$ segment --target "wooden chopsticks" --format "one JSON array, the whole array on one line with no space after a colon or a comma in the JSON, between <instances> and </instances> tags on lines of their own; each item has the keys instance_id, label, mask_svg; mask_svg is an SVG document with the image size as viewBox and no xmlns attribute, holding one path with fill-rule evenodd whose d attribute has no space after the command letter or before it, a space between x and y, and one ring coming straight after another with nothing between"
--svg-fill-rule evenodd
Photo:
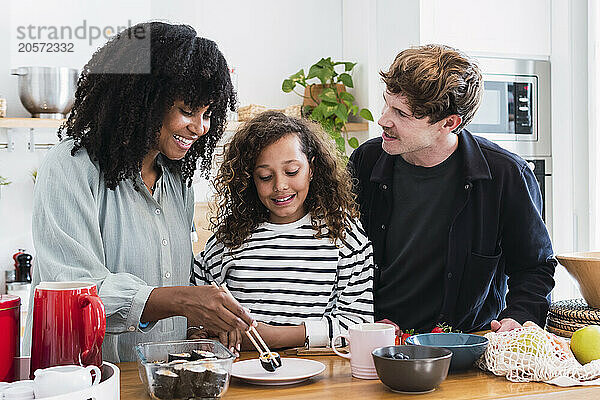
<instances>
[{"instance_id":1,"label":"wooden chopsticks","mask_svg":"<svg viewBox=\"0 0 600 400\"><path fill-rule=\"evenodd\" d=\"M249 339L257 350L260 355L266 354L268 356L272 354L269 348L260 335L254 326L250 326L249 330L245 332ZM223 289L228 295L235 299L231 293L228 289L224 283L220 286L213 282L212 281L212 286ZM256 340L257 339L260 344L264 347L264 351L259 345ZM251 333L255 335L256 339L251 335Z\"/></svg>"}]
</instances>

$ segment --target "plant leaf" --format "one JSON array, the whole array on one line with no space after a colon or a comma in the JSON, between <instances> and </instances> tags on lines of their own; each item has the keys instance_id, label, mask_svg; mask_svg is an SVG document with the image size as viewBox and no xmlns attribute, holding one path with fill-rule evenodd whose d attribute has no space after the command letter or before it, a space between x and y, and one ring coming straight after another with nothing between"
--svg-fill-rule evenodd
<instances>
[{"instance_id":1,"label":"plant leaf","mask_svg":"<svg viewBox=\"0 0 600 400\"><path fill-rule=\"evenodd\" d=\"M316 77L317 76L323 85L327 84L329 80L333 77L333 75L332 71L326 68L322 68L315 73L317 73Z\"/></svg>"},{"instance_id":2,"label":"plant leaf","mask_svg":"<svg viewBox=\"0 0 600 400\"><path fill-rule=\"evenodd\" d=\"M337 106L335 105L331 105L323 103L320 103L324 105L323 110L323 115L326 119L327 118L331 116L335 113Z\"/></svg>"},{"instance_id":3,"label":"plant leaf","mask_svg":"<svg viewBox=\"0 0 600 400\"><path fill-rule=\"evenodd\" d=\"M333 88L325 88L318 96L321 100L330 102L337 103L337 99L336 92Z\"/></svg>"},{"instance_id":4,"label":"plant leaf","mask_svg":"<svg viewBox=\"0 0 600 400\"><path fill-rule=\"evenodd\" d=\"M282 90L286 93L288 93L292 91L296 85L295 82L290 79L285 79L282 84Z\"/></svg>"},{"instance_id":5,"label":"plant leaf","mask_svg":"<svg viewBox=\"0 0 600 400\"><path fill-rule=\"evenodd\" d=\"M359 115L363 118L369 121L374 121L372 114L368 109L364 108L360 110L360 114Z\"/></svg>"},{"instance_id":6,"label":"plant leaf","mask_svg":"<svg viewBox=\"0 0 600 400\"><path fill-rule=\"evenodd\" d=\"M334 65L330 57L326 58L323 58L316 63L316 65L326 68L333 69L334 67Z\"/></svg>"},{"instance_id":7,"label":"plant leaf","mask_svg":"<svg viewBox=\"0 0 600 400\"><path fill-rule=\"evenodd\" d=\"M339 103L335 110L335 114L344 124L347 123L348 119L348 110L345 105Z\"/></svg>"},{"instance_id":8,"label":"plant leaf","mask_svg":"<svg viewBox=\"0 0 600 400\"><path fill-rule=\"evenodd\" d=\"M352 102L355 100L355 97L351 94L347 92L340 92L339 94L342 99L347 101L351 103Z\"/></svg>"},{"instance_id":9,"label":"plant leaf","mask_svg":"<svg viewBox=\"0 0 600 400\"><path fill-rule=\"evenodd\" d=\"M354 149L358 148L359 144L358 139L357 141L356 137L352 137L348 139L348 144Z\"/></svg>"},{"instance_id":10,"label":"plant leaf","mask_svg":"<svg viewBox=\"0 0 600 400\"><path fill-rule=\"evenodd\" d=\"M304 70L302 69L296 73L290 76L289 79L294 80L298 80L304 77Z\"/></svg>"},{"instance_id":11,"label":"plant leaf","mask_svg":"<svg viewBox=\"0 0 600 400\"><path fill-rule=\"evenodd\" d=\"M352 105L351 110L351 111L353 115L357 115L358 111L358 106L356 105Z\"/></svg>"},{"instance_id":12,"label":"plant leaf","mask_svg":"<svg viewBox=\"0 0 600 400\"><path fill-rule=\"evenodd\" d=\"M308 75L306 78L309 79L317 77L320 72L320 71L324 68L319 65L315 64L310 67Z\"/></svg>"},{"instance_id":13,"label":"plant leaf","mask_svg":"<svg viewBox=\"0 0 600 400\"><path fill-rule=\"evenodd\" d=\"M345 71L347 72L352 70L357 63L348 62L344 62L345 67Z\"/></svg>"},{"instance_id":14,"label":"plant leaf","mask_svg":"<svg viewBox=\"0 0 600 400\"><path fill-rule=\"evenodd\" d=\"M323 106L322 108L320 103L318 106L312 109L310 116L312 120L319 122L324 118L323 113Z\"/></svg>"},{"instance_id":15,"label":"plant leaf","mask_svg":"<svg viewBox=\"0 0 600 400\"><path fill-rule=\"evenodd\" d=\"M353 82L352 78L349 74L345 73L339 74L338 81L343 83L346 87L353 88Z\"/></svg>"}]
</instances>

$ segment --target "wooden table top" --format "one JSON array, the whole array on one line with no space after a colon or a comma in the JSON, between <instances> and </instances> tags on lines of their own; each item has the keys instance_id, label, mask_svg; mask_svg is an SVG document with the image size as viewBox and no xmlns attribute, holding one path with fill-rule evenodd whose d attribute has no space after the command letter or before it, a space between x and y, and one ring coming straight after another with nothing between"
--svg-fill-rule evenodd
<instances>
[{"instance_id":1,"label":"wooden table top","mask_svg":"<svg viewBox=\"0 0 600 400\"><path fill-rule=\"evenodd\" d=\"M562 399L566 400L600 398L600 386L562 388L544 383L513 383L501 377L475 369L459 374L449 374L447 379L431 393L419 395L404 395L392 392L378 380L364 380L351 377L349 361L338 356L309 356L305 358L322 362L327 367L323 373L302 383L288 386L258 386L245 383L233 377L228 390L223 399L341 399L345 400L364 399L397 399L401 398L422 399L498 399L519 397L524 400L541 398L555 400ZM117 364L121 371L121 400L128 400L148 398L138 374L137 363L129 362ZM256 357L256 352L243 352L240 359Z\"/></svg>"}]
</instances>

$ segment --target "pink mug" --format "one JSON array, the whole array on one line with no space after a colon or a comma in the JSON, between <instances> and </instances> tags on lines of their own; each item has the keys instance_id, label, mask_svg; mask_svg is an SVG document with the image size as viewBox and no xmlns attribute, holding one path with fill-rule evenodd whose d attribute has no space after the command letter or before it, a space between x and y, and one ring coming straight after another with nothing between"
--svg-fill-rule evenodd
<instances>
[{"instance_id":1,"label":"pink mug","mask_svg":"<svg viewBox=\"0 0 600 400\"><path fill-rule=\"evenodd\" d=\"M348 334L339 334L332 338L331 346L333 351L338 355L345 358L350 359L352 376L356 378L365 379L378 379L371 352L377 348L387 346L393 346L395 343L395 326L383 323L363 323L348 327ZM349 342L350 352L346 354L341 353L336 349L335 344L336 340L341 337L345 338Z\"/></svg>"}]
</instances>

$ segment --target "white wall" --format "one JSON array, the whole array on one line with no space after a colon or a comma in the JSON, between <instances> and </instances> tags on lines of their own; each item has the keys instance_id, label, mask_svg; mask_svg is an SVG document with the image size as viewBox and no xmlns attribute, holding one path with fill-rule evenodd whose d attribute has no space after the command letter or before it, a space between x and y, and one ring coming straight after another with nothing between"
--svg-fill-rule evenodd
<instances>
[{"instance_id":1,"label":"white wall","mask_svg":"<svg viewBox=\"0 0 600 400\"><path fill-rule=\"evenodd\" d=\"M369 137L375 137L381 135L381 130L377 124L383 105L382 95L384 87L378 72L388 69L395 57L402 49L419 44L420 16L420 0L344 0L343 5L343 40L344 58L361 60L361 64L356 67L356 80L362 83L355 93L358 102L367 106L373 114L375 121L369 124Z\"/></svg>"},{"instance_id":2,"label":"white wall","mask_svg":"<svg viewBox=\"0 0 600 400\"><path fill-rule=\"evenodd\" d=\"M554 194L554 248L556 253L589 250L590 243L589 198L589 138L587 92L588 85L587 28L587 1L567 2L560 0L552 0L552 53L551 57L552 75L552 109ZM578 292L566 270L560 265L555 276L557 282L556 293L562 297L579 297Z\"/></svg>"},{"instance_id":3,"label":"white wall","mask_svg":"<svg viewBox=\"0 0 600 400\"><path fill-rule=\"evenodd\" d=\"M590 206L590 249L600 249L600 153L600 118L596 112L590 112L588 117L589 127L589 140L590 144L588 153L590 164L589 170ZM588 56L589 60L588 67L588 100L588 110L596 110L600 109L600 4L597 2L588 2Z\"/></svg>"},{"instance_id":4,"label":"white wall","mask_svg":"<svg viewBox=\"0 0 600 400\"><path fill-rule=\"evenodd\" d=\"M511 55L519 57L529 57L533 55L548 56L551 52L551 0L498 0L421 0L422 18L421 43L441 43L455 47L467 52L482 55Z\"/></svg>"}]
</instances>

